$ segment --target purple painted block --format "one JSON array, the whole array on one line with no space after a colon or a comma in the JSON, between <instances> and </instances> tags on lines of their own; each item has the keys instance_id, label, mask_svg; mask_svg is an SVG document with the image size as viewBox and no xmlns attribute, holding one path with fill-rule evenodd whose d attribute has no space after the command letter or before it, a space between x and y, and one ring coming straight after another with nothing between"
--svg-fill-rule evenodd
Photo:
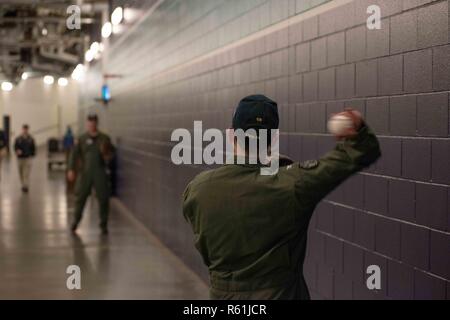
<instances>
[{"instance_id":1,"label":"purple painted block","mask_svg":"<svg viewBox=\"0 0 450 320\"><path fill-rule=\"evenodd\" d=\"M319 100L331 100L335 99L336 93L335 72L335 68L330 68L323 70L319 71Z\"/></svg>"},{"instance_id":2,"label":"purple painted block","mask_svg":"<svg viewBox=\"0 0 450 320\"><path fill-rule=\"evenodd\" d=\"M340 65L345 63L345 33L341 32L327 37L327 61L329 66Z\"/></svg>"},{"instance_id":3,"label":"purple painted block","mask_svg":"<svg viewBox=\"0 0 450 320\"><path fill-rule=\"evenodd\" d=\"M389 181L389 216L403 220L414 221L415 217L415 184L412 182L400 180L395 180L393 179Z\"/></svg>"},{"instance_id":4,"label":"purple painted block","mask_svg":"<svg viewBox=\"0 0 450 320\"><path fill-rule=\"evenodd\" d=\"M296 70L298 73L308 71L310 71L311 67L311 63L310 42L309 42L298 45L296 48Z\"/></svg>"},{"instance_id":5,"label":"purple painted block","mask_svg":"<svg viewBox=\"0 0 450 320\"><path fill-rule=\"evenodd\" d=\"M415 267L417 267L423 270L429 270L429 253L430 237L430 233L429 229L407 224L402 224L401 229L401 260L406 263Z\"/></svg>"},{"instance_id":6,"label":"purple painted block","mask_svg":"<svg viewBox=\"0 0 450 320\"><path fill-rule=\"evenodd\" d=\"M389 98L375 98L367 100L366 115L366 121L371 128L373 129L376 134L389 134L389 124L390 120L389 113Z\"/></svg>"},{"instance_id":7,"label":"purple painted block","mask_svg":"<svg viewBox=\"0 0 450 320\"><path fill-rule=\"evenodd\" d=\"M310 108L308 104L298 104L299 105L296 105L295 117L296 115L295 122L295 131L299 133L303 133L308 132L310 131L309 124L309 122Z\"/></svg>"},{"instance_id":8,"label":"purple painted block","mask_svg":"<svg viewBox=\"0 0 450 320\"><path fill-rule=\"evenodd\" d=\"M317 219L317 229L332 234L333 232L333 205L330 204L325 202L320 202L315 211L315 215Z\"/></svg>"},{"instance_id":9,"label":"purple painted block","mask_svg":"<svg viewBox=\"0 0 450 320\"><path fill-rule=\"evenodd\" d=\"M303 98L302 95L302 76L300 75L294 75L289 78L289 103L293 104L301 102Z\"/></svg>"},{"instance_id":10,"label":"purple painted block","mask_svg":"<svg viewBox=\"0 0 450 320\"><path fill-rule=\"evenodd\" d=\"M433 136L448 137L449 121L449 97L447 93L441 93L439 94L425 95L417 97L417 108L418 112L417 116L418 122L417 124L418 128L418 133L422 136Z\"/></svg>"},{"instance_id":11,"label":"purple painted block","mask_svg":"<svg viewBox=\"0 0 450 320\"><path fill-rule=\"evenodd\" d=\"M431 249L430 254L431 272L444 278L450 281L450 235L434 231L431 231Z\"/></svg>"},{"instance_id":12,"label":"purple painted block","mask_svg":"<svg viewBox=\"0 0 450 320\"><path fill-rule=\"evenodd\" d=\"M356 281L363 282L365 277L364 263L364 259L363 257L364 253L363 249L347 243L344 243L343 261L344 275Z\"/></svg>"},{"instance_id":13,"label":"purple painted block","mask_svg":"<svg viewBox=\"0 0 450 320\"><path fill-rule=\"evenodd\" d=\"M360 174L356 174L351 177L343 183L343 203L358 208L362 209L364 205L364 176Z\"/></svg>"},{"instance_id":14,"label":"purple painted block","mask_svg":"<svg viewBox=\"0 0 450 320\"><path fill-rule=\"evenodd\" d=\"M439 186L424 184L417 184L416 187L417 196L416 213L416 219L418 223L444 231L447 229L448 210L447 205L448 198L447 197L448 188L443 186Z\"/></svg>"},{"instance_id":15,"label":"purple painted block","mask_svg":"<svg viewBox=\"0 0 450 320\"><path fill-rule=\"evenodd\" d=\"M341 273L343 272L343 241L330 237L326 237L325 244L325 261L328 266L333 267L333 268L336 272Z\"/></svg>"},{"instance_id":16,"label":"purple painted block","mask_svg":"<svg viewBox=\"0 0 450 320\"><path fill-rule=\"evenodd\" d=\"M317 133L325 133L326 129L326 105L323 103L315 103L310 105L310 128L312 132Z\"/></svg>"},{"instance_id":17,"label":"purple painted block","mask_svg":"<svg viewBox=\"0 0 450 320\"><path fill-rule=\"evenodd\" d=\"M402 142L402 177L409 178L424 181L430 180L431 176L431 140L405 139Z\"/></svg>"},{"instance_id":18,"label":"purple painted block","mask_svg":"<svg viewBox=\"0 0 450 320\"><path fill-rule=\"evenodd\" d=\"M302 137L298 135L289 135L288 138L288 143L289 155L293 160L297 161L300 159L301 149L301 143Z\"/></svg>"},{"instance_id":19,"label":"purple painted block","mask_svg":"<svg viewBox=\"0 0 450 320\"><path fill-rule=\"evenodd\" d=\"M397 56L392 56L380 58L378 62L378 93L381 95L396 94L403 93L403 55L395 55Z\"/></svg>"},{"instance_id":20,"label":"purple painted block","mask_svg":"<svg viewBox=\"0 0 450 320\"><path fill-rule=\"evenodd\" d=\"M363 60L365 58L366 48L366 26L360 26L346 31L346 61L351 62Z\"/></svg>"},{"instance_id":21,"label":"purple painted block","mask_svg":"<svg viewBox=\"0 0 450 320\"><path fill-rule=\"evenodd\" d=\"M375 243L375 247L376 251L380 253L396 259L400 259L400 245L401 241L400 230L400 223L396 221L392 221L381 217L376 217L375 229L376 227L375 236L376 240Z\"/></svg>"},{"instance_id":22,"label":"purple painted block","mask_svg":"<svg viewBox=\"0 0 450 320\"><path fill-rule=\"evenodd\" d=\"M420 271L416 270L414 274L415 278L414 287L414 298L418 300L444 300L446 295L446 282L441 279L425 273Z\"/></svg>"},{"instance_id":23,"label":"purple painted block","mask_svg":"<svg viewBox=\"0 0 450 320\"><path fill-rule=\"evenodd\" d=\"M302 141L302 145L301 160L307 160L316 159L317 157L317 137L313 136L303 136Z\"/></svg>"},{"instance_id":24,"label":"purple painted block","mask_svg":"<svg viewBox=\"0 0 450 320\"><path fill-rule=\"evenodd\" d=\"M405 54L404 59L404 88L405 92L409 92L413 93L420 92L428 92L432 90L432 50L428 48L427 50L417 51Z\"/></svg>"},{"instance_id":25,"label":"purple painted block","mask_svg":"<svg viewBox=\"0 0 450 320\"><path fill-rule=\"evenodd\" d=\"M417 11L411 11L392 17L391 20L391 53L397 53L404 52L412 50L417 49L417 23L418 15ZM406 1L412 1L410 0L403 0Z\"/></svg>"},{"instance_id":26,"label":"purple painted block","mask_svg":"<svg viewBox=\"0 0 450 320\"><path fill-rule=\"evenodd\" d=\"M311 42L311 64L312 70L317 70L323 68L327 66L327 53L326 49L327 47L327 43L326 38L321 38Z\"/></svg>"},{"instance_id":27,"label":"purple painted block","mask_svg":"<svg viewBox=\"0 0 450 320\"><path fill-rule=\"evenodd\" d=\"M403 96L399 97L395 97L390 99L390 111L389 115L390 121L390 130L391 134L395 135L410 136L416 135L417 111L417 100L416 96Z\"/></svg>"},{"instance_id":28,"label":"purple painted block","mask_svg":"<svg viewBox=\"0 0 450 320\"><path fill-rule=\"evenodd\" d=\"M318 293L326 299L333 299L333 269L322 264L319 264L318 271L318 286L317 284Z\"/></svg>"},{"instance_id":29,"label":"purple painted block","mask_svg":"<svg viewBox=\"0 0 450 320\"><path fill-rule=\"evenodd\" d=\"M301 22L289 26L289 34L288 36L290 45L294 45L301 42L302 41L303 31L302 29L303 25Z\"/></svg>"},{"instance_id":30,"label":"purple painted block","mask_svg":"<svg viewBox=\"0 0 450 320\"><path fill-rule=\"evenodd\" d=\"M402 159L401 140L394 138L381 138L379 139L382 155L380 159L375 166L376 172L381 174L395 176L400 176L401 174Z\"/></svg>"},{"instance_id":31,"label":"purple painted block","mask_svg":"<svg viewBox=\"0 0 450 320\"><path fill-rule=\"evenodd\" d=\"M349 98L353 98L355 95L355 64L348 64L346 65L340 66L336 68L336 96L338 99Z\"/></svg>"},{"instance_id":32,"label":"purple painted block","mask_svg":"<svg viewBox=\"0 0 450 320\"><path fill-rule=\"evenodd\" d=\"M317 15L304 21L303 24L303 37L304 41L310 40L317 37L318 36L319 28L318 24L319 20Z\"/></svg>"},{"instance_id":33,"label":"purple painted block","mask_svg":"<svg viewBox=\"0 0 450 320\"><path fill-rule=\"evenodd\" d=\"M309 73L305 73L303 76L303 97L305 102L316 101L318 97L318 71L314 71Z\"/></svg>"},{"instance_id":34,"label":"purple painted block","mask_svg":"<svg viewBox=\"0 0 450 320\"><path fill-rule=\"evenodd\" d=\"M450 45L442 47L437 47L433 48L433 89L437 91L440 90L446 90L450 89Z\"/></svg>"},{"instance_id":35,"label":"purple painted block","mask_svg":"<svg viewBox=\"0 0 450 320\"><path fill-rule=\"evenodd\" d=\"M449 43L449 14L448 1L441 1L427 7L419 9L418 13L418 44L420 48L422 48L440 45Z\"/></svg>"},{"instance_id":36,"label":"purple painted block","mask_svg":"<svg viewBox=\"0 0 450 320\"><path fill-rule=\"evenodd\" d=\"M384 215L387 213L388 201L388 179L384 178L372 176L365 176L364 191L365 189L365 209L369 211Z\"/></svg>"},{"instance_id":37,"label":"purple painted block","mask_svg":"<svg viewBox=\"0 0 450 320\"><path fill-rule=\"evenodd\" d=\"M401 263L392 260L388 260L388 297L395 299L405 299L409 300L414 298L414 272L413 268Z\"/></svg>"},{"instance_id":38,"label":"purple painted block","mask_svg":"<svg viewBox=\"0 0 450 320\"><path fill-rule=\"evenodd\" d=\"M288 110L288 120L287 118L288 124L288 132L293 133L295 132L295 125L296 117L295 119L296 111L296 106L295 104L291 104L287 106Z\"/></svg>"},{"instance_id":39,"label":"purple painted block","mask_svg":"<svg viewBox=\"0 0 450 320\"><path fill-rule=\"evenodd\" d=\"M351 300L353 297L353 292L352 283L351 279L346 277L339 273L335 272L334 277L334 299L337 300Z\"/></svg>"},{"instance_id":40,"label":"purple painted block","mask_svg":"<svg viewBox=\"0 0 450 320\"><path fill-rule=\"evenodd\" d=\"M353 241L354 225L354 218L355 212L350 209L338 206L334 207L334 229L335 235L341 238L349 241Z\"/></svg>"},{"instance_id":41,"label":"purple painted block","mask_svg":"<svg viewBox=\"0 0 450 320\"><path fill-rule=\"evenodd\" d=\"M375 246L375 221L374 216L363 212L357 212L355 215L355 231L354 240L356 244L363 246L368 249L374 250Z\"/></svg>"},{"instance_id":42,"label":"purple painted block","mask_svg":"<svg viewBox=\"0 0 450 320\"><path fill-rule=\"evenodd\" d=\"M450 158L450 140L432 140L432 181L439 183L450 184L450 174L449 170Z\"/></svg>"}]
</instances>

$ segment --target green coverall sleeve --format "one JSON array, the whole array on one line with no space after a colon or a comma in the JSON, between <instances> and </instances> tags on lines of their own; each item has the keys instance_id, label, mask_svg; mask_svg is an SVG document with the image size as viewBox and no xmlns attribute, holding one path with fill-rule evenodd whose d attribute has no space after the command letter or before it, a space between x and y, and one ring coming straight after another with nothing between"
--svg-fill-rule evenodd
<instances>
[{"instance_id":1,"label":"green coverall sleeve","mask_svg":"<svg viewBox=\"0 0 450 320\"><path fill-rule=\"evenodd\" d=\"M71 171L76 169L76 165L78 158L80 155L81 153L81 149L79 141L78 143L76 143L69 156L67 168L70 172Z\"/></svg>"},{"instance_id":2,"label":"green coverall sleeve","mask_svg":"<svg viewBox=\"0 0 450 320\"><path fill-rule=\"evenodd\" d=\"M295 185L295 189L296 195L302 205L313 207L329 193L345 180L353 174L373 164L381 155L378 139L369 127L364 123L356 136L345 140L338 143L334 149L318 161L317 165L309 169L307 168L300 168L300 176Z\"/></svg>"}]
</instances>

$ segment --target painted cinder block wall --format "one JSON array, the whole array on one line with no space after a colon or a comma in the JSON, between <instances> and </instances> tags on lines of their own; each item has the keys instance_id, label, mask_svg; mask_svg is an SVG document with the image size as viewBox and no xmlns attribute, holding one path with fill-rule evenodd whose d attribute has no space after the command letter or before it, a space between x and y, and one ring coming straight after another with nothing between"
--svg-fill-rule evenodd
<instances>
[{"instance_id":1,"label":"painted cinder block wall","mask_svg":"<svg viewBox=\"0 0 450 320\"><path fill-rule=\"evenodd\" d=\"M304 269L314 299L450 299L450 177L449 94L450 84L449 1L413 0L358 0L354 1L250 0L229 1L196 0L167 0L132 33L112 46L107 66L108 72L125 75L123 79L110 81L114 101L102 113L104 124L117 141L119 153L119 199L153 232L190 267L207 280L207 272L194 248L191 231L181 216L180 196L190 179L208 167L202 166L174 166L170 160L170 134L176 128L193 129L193 120L202 120L204 128L226 128L230 125L233 109L243 95L263 93L278 101L281 115L281 151L298 160L316 159L334 146L334 140L326 133L326 119L332 113L349 106L359 109L380 138L383 156L374 166L352 177L319 204L310 225L308 251ZM366 267L374 264L381 267L382 289L374 293L366 288ZM373 31L366 29L367 7L372 4L380 5L382 12L382 29ZM88 79L98 78L98 66L91 69ZM324 12L330 5L336 7Z\"/></svg>"}]
</instances>

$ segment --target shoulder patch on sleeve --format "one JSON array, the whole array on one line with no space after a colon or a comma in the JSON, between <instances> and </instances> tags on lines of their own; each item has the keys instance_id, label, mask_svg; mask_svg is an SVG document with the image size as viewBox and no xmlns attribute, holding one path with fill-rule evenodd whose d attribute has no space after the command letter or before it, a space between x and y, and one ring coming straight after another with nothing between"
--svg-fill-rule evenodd
<instances>
[{"instance_id":1,"label":"shoulder patch on sleeve","mask_svg":"<svg viewBox=\"0 0 450 320\"><path fill-rule=\"evenodd\" d=\"M315 168L319 165L319 161L315 160L308 160L300 163L300 167L303 169L310 170Z\"/></svg>"}]
</instances>

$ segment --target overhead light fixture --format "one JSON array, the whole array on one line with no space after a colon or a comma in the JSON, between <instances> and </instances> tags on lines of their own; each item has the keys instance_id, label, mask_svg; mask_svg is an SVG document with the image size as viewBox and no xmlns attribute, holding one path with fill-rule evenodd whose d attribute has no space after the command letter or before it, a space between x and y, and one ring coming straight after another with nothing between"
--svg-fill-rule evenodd
<instances>
[{"instance_id":1,"label":"overhead light fixture","mask_svg":"<svg viewBox=\"0 0 450 320\"><path fill-rule=\"evenodd\" d=\"M26 80L30 77L29 76L27 72L23 72L21 78L22 80Z\"/></svg>"},{"instance_id":2,"label":"overhead light fixture","mask_svg":"<svg viewBox=\"0 0 450 320\"><path fill-rule=\"evenodd\" d=\"M68 85L68 80L65 78L59 78L58 81L58 85L64 87Z\"/></svg>"},{"instance_id":3,"label":"overhead light fixture","mask_svg":"<svg viewBox=\"0 0 450 320\"><path fill-rule=\"evenodd\" d=\"M123 8L121 7L117 7L113 12L111 16L111 21L113 25L119 25L122 21L124 16L123 13Z\"/></svg>"},{"instance_id":4,"label":"overhead light fixture","mask_svg":"<svg viewBox=\"0 0 450 320\"><path fill-rule=\"evenodd\" d=\"M48 30L45 28L43 28L42 31L42 35L45 36L48 34Z\"/></svg>"},{"instance_id":5,"label":"overhead light fixture","mask_svg":"<svg viewBox=\"0 0 450 320\"><path fill-rule=\"evenodd\" d=\"M138 11L139 10L128 7L123 9L123 20L126 22L130 22L136 19L138 15Z\"/></svg>"},{"instance_id":6,"label":"overhead light fixture","mask_svg":"<svg viewBox=\"0 0 450 320\"><path fill-rule=\"evenodd\" d=\"M95 53L90 49L85 53L85 59L87 62L91 62L94 58L95 57Z\"/></svg>"},{"instance_id":7,"label":"overhead light fixture","mask_svg":"<svg viewBox=\"0 0 450 320\"><path fill-rule=\"evenodd\" d=\"M93 42L91 45L89 50L93 53L90 53L93 55L94 59L96 59L100 58L100 52L102 51L101 48L101 44L97 42Z\"/></svg>"},{"instance_id":8,"label":"overhead light fixture","mask_svg":"<svg viewBox=\"0 0 450 320\"><path fill-rule=\"evenodd\" d=\"M82 64L78 64L76 68L73 71L71 76L73 80L80 81L83 79L84 75L84 66Z\"/></svg>"},{"instance_id":9,"label":"overhead light fixture","mask_svg":"<svg viewBox=\"0 0 450 320\"><path fill-rule=\"evenodd\" d=\"M11 91L13 88L13 84L11 82L5 81L6 82L2 82L1 87L2 90L5 91Z\"/></svg>"},{"instance_id":10,"label":"overhead light fixture","mask_svg":"<svg viewBox=\"0 0 450 320\"><path fill-rule=\"evenodd\" d=\"M47 76L44 76L43 80L45 84L50 85L52 85L54 82L54 77L49 75L45 75Z\"/></svg>"},{"instance_id":11,"label":"overhead light fixture","mask_svg":"<svg viewBox=\"0 0 450 320\"><path fill-rule=\"evenodd\" d=\"M98 52L100 48L100 44L97 42L93 42L90 47L90 51L91 50L95 53L97 53Z\"/></svg>"},{"instance_id":12,"label":"overhead light fixture","mask_svg":"<svg viewBox=\"0 0 450 320\"><path fill-rule=\"evenodd\" d=\"M103 26L101 32L103 38L109 38L112 32L112 24L110 22L106 22Z\"/></svg>"}]
</instances>

